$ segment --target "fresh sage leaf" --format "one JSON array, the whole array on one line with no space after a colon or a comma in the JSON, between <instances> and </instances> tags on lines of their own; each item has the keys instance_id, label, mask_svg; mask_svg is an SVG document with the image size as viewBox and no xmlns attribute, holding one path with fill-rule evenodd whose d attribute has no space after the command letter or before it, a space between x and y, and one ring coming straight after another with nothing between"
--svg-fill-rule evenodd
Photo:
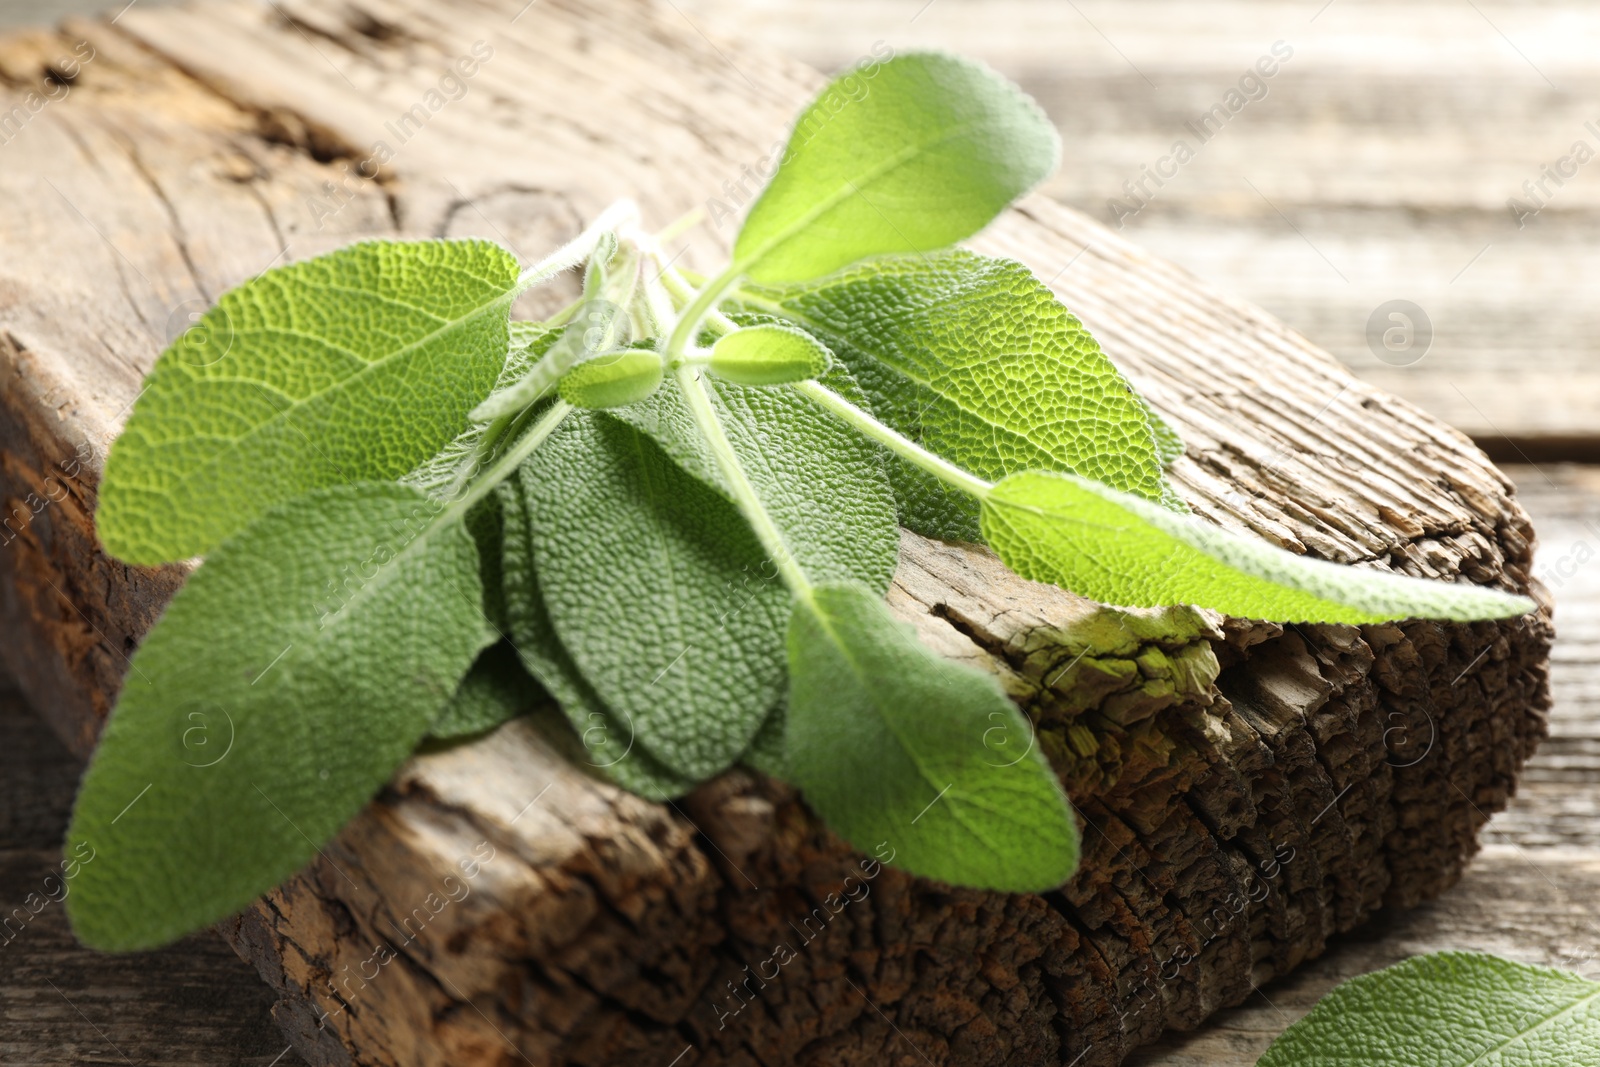
<instances>
[{"instance_id":1,"label":"fresh sage leaf","mask_svg":"<svg viewBox=\"0 0 1600 1067\"><path fill-rule=\"evenodd\" d=\"M699 780L719 772L737 760L783 691L782 646L789 596L737 508L700 481L690 477L645 434L602 413L577 412L521 470L535 563L545 605L560 641L606 706L631 720L637 743L671 771Z\"/></svg>"},{"instance_id":2,"label":"fresh sage leaf","mask_svg":"<svg viewBox=\"0 0 1600 1067\"><path fill-rule=\"evenodd\" d=\"M631 718L612 712L589 684L561 643L549 618L535 566L529 508L520 477L502 485L498 493L505 519L504 546L505 598L513 643L523 665L556 700L569 726L570 754L574 761L636 794L657 800L673 799L689 791L698 779L674 773L655 759L637 741ZM545 723L548 733L558 733L552 725Z\"/></svg>"},{"instance_id":3,"label":"fresh sage leaf","mask_svg":"<svg viewBox=\"0 0 1600 1067\"><path fill-rule=\"evenodd\" d=\"M1600 985L1570 973L1474 953L1443 952L1414 958L1394 966L1344 982L1278 1038L1258 1063L1258 1067L1593 1067L1600 1059Z\"/></svg>"},{"instance_id":4,"label":"fresh sage leaf","mask_svg":"<svg viewBox=\"0 0 1600 1067\"><path fill-rule=\"evenodd\" d=\"M576 407L602 409L621 407L644 400L657 391L663 381L663 367L661 355L652 349L624 348L601 353L578 363L561 379L559 391L562 398Z\"/></svg>"},{"instance_id":5,"label":"fresh sage leaf","mask_svg":"<svg viewBox=\"0 0 1600 1067\"><path fill-rule=\"evenodd\" d=\"M442 741L458 740L486 732L510 720L527 714L540 704L548 700L548 696L523 666L516 651L509 642L499 641L482 652L430 729L429 736Z\"/></svg>"},{"instance_id":6,"label":"fresh sage leaf","mask_svg":"<svg viewBox=\"0 0 1600 1067\"><path fill-rule=\"evenodd\" d=\"M738 329L720 338L712 348L707 368L716 376L732 383L748 386L772 386L819 378L828 372L833 358L827 348L803 331L784 324L768 323Z\"/></svg>"},{"instance_id":7,"label":"fresh sage leaf","mask_svg":"<svg viewBox=\"0 0 1600 1067\"><path fill-rule=\"evenodd\" d=\"M460 491L465 477L470 474L480 458L480 453L491 423L473 422L430 458L399 479L402 483L419 488L438 499L447 500ZM514 321L509 324L509 352L490 396L494 397L520 382L560 336L560 329L549 329L538 323Z\"/></svg>"},{"instance_id":8,"label":"fresh sage leaf","mask_svg":"<svg viewBox=\"0 0 1600 1067\"><path fill-rule=\"evenodd\" d=\"M1148 607L1181 604L1214 609L1233 616L1291 622L1367 623L1416 617L1464 621L1517 616L1537 609L1527 598L1475 585L1416 579L1372 569L1338 565L1289 553L1254 537L1241 536L1081 478L1053 472L1026 472L1008 477L991 490L983 505L983 535L1007 566L1024 578L1051 583L1095 601L1126 607Z\"/></svg>"},{"instance_id":9,"label":"fresh sage leaf","mask_svg":"<svg viewBox=\"0 0 1600 1067\"><path fill-rule=\"evenodd\" d=\"M401 477L465 429L468 411L490 390L507 356L507 313L519 277L515 257L487 241L362 243L312 260L273 269L229 292L159 358L106 462L95 523L105 550L128 563L153 564L201 556L270 508L318 487Z\"/></svg>"},{"instance_id":10,"label":"fresh sage leaf","mask_svg":"<svg viewBox=\"0 0 1600 1067\"><path fill-rule=\"evenodd\" d=\"M761 282L801 281L824 275L864 257L893 252L930 252L953 244L981 230L1009 203L1044 179L1056 167L1060 141L1050 121L1032 100L987 67L948 54L904 53L880 64L870 78L860 71L836 79L799 117L776 174L751 209L734 245L734 267Z\"/></svg>"},{"instance_id":11,"label":"fresh sage leaf","mask_svg":"<svg viewBox=\"0 0 1600 1067\"><path fill-rule=\"evenodd\" d=\"M390 484L362 483L322 489L276 508L217 548L181 589L132 659L130 674L84 778L69 834L69 847L92 847L97 860L84 867L67 902L74 929L84 944L120 952L156 946L231 914L302 867L371 798L427 732L492 634L482 618L477 550L459 516L413 489Z\"/></svg>"},{"instance_id":12,"label":"fresh sage leaf","mask_svg":"<svg viewBox=\"0 0 1600 1067\"><path fill-rule=\"evenodd\" d=\"M1079 851L1079 831L1058 780L1037 746L1029 725L992 676L945 659L921 643L910 628L894 619L880 597L852 585L821 585L796 600L788 637L790 688L783 761L809 804L846 840L860 850L892 849L897 867L954 884L1014 892L1035 892L1056 888L1075 872Z\"/></svg>"},{"instance_id":13,"label":"fresh sage leaf","mask_svg":"<svg viewBox=\"0 0 1600 1067\"><path fill-rule=\"evenodd\" d=\"M1163 464L1144 404L1080 322L1020 263L957 250L930 256L896 256L871 261L815 282L781 288L749 289L744 295L747 306L790 318L828 345L858 381L876 417L922 446L989 481L1028 469L1072 472L1154 501L1164 498ZM977 540L977 505L898 459L890 468L905 525L925 534L955 540Z\"/></svg>"},{"instance_id":14,"label":"fresh sage leaf","mask_svg":"<svg viewBox=\"0 0 1600 1067\"><path fill-rule=\"evenodd\" d=\"M806 801L850 844L866 850L888 842L900 867L927 878L1017 894L1056 888L1078 868L1078 830L1060 783L1035 743L1032 729L992 676L940 657L892 615L882 599L853 585L817 585L807 597L798 597L789 629L789 702L784 759L794 782L805 790Z\"/></svg>"},{"instance_id":15,"label":"fresh sage leaf","mask_svg":"<svg viewBox=\"0 0 1600 1067\"><path fill-rule=\"evenodd\" d=\"M886 591L898 561L899 533L894 499L878 449L793 390L742 386L713 377L706 379L714 408L743 467L798 565L812 581L851 581L881 593ZM663 389L647 401L611 413L648 434L687 472L731 501L731 492L678 389ZM762 575L776 577L771 561L763 562ZM853 390L846 375L841 385Z\"/></svg>"},{"instance_id":16,"label":"fresh sage leaf","mask_svg":"<svg viewBox=\"0 0 1600 1067\"><path fill-rule=\"evenodd\" d=\"M542 359L519 380L495 392L470 412L474 421L487 422L514 415L548 395L574 366L601 353L617 349L628 343L630 330L629 319L626 309L599 297L586 302L550 345Z\"/></svg>"}]
</instances>

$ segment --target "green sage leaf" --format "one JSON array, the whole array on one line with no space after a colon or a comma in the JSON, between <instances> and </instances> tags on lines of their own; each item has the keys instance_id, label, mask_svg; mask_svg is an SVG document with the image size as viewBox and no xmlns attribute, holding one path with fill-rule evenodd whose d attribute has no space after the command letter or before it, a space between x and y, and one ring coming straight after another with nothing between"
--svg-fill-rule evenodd
<instances>
[{"instance_id":1,"label":"green sage leaf","mask_svg":"<svg viewBox=\"0 0 1600 1067\"><path fill-rule=\"evenodd\" d=\"M1344 982L1276 1040L1257 1067L1586 1067L1600 1061L1600 985L1574 974L1473 953L1445 952L1423 956Z\"/></svg>"},{"instance_id":2,"label":"green sage leaf","mask_svg":"<svg viewBox=\"0 0 1600 1067\"><path fill-rule=\"evenodd\" d=\"M431 457L400 479L402 483L416 487L441 500L448 500L462 489L465 475L470 475L479 457L481 447L491 423L474 421ZM562 334L560 329L550 329L536 322L514 321L509 324L509 352L491 394L492 399L520 382Z\"/></svg>"},{"instance_id":3,"label":"green sage leaf","mask_svg":"<svg viewBox=\"0 0 1600 1067\"><path fill-rule=\"evenodd\" d=\"M748 386L774 386L818 378L826 374L833 360L829 350L803 331L785 324L769 323L741 328L720 338L712 347L708 368L714 375L732 383Z\"/></svg>"},{"instance_id":4,"label":"green sage leaf","mask_svg":"<svg viewBox=\"0 0 1600 1067\"><path fill-rule=\"evenodd\" d=\"M799 117L778 170L749 213L734 245L734 267L763 283L817 278L866 256L896 252L932 252L978 232L1009 203L1044 179L1056 167L1060 143L1052 124L1034 102L989 68L955 56L927 52L898 55L868 71L859 69L835 80Z\"/></svg>"},{"instance_id":5,"label":"green sage leaf","mask_svg":"<svg viewBox=\"0 0 1600 1067\"><path fill-rule=\"evenodd\" d=\"M1365 623L1416 617L1465 621L1516 616L1536 609L1528 598L1474 585L1415 579L1378 570L1339 565L1292 554L1254 537L1235 534L1084 479L1054 472L1026 472L1008 477L992 489L983 505L983 534L1006 565L1024 578L1051 583L1099 602L1131 608L1182 604L1214 609L1233 616L1291 622Z\"/></svg>"},{"instance_id":6,"label":"green sage leaf","mask_svg":"<svg viewBox=\"0 0 1600 1067\"><path fill-rule=\"evenodd\" d=\"M502 485L498 493L505 519L504 550L505 598L513 643L524 667L547 689L557 702L570 727L567 747L572 760L640 795L659 801L683 795L698 783L696 778L677 774L657 761L639 744L630 717L612 712L589 684L560 641L549 618L534 561L531 515L520 477ZM553 734L557 732L548 722L545 729Z\"/></svg>"},{"instance_id":7,"label":"green sage leaf","mask_svg":"<svg viewBox=\"0 0 1600 1067\"><path fill-rule=\"evenodd\" d=\"M811 805L832 828L859 850L893 849L894 864L914 873L954 884L1016 892L1049 890L1062 884L1077 868L1079 837L1073 815L1059 783L1035 742L1030 726L991 676L943 658L919 642L911 628L895 620L879 597L854 586L822 585L796 602L787 639L791 682L783 763Z\"/></svg>"},{"instance_id":8,"label":"green sage leaf","mask_svg":"<svg viewBox=\"0 0 1600 1067\"><path fill-rule=\"evenodd\" d=\"M272 507L323 486L400 477L439 450L467 425L467 412L491 389L508 349L507 313L518 279L518 264L507 252L485 241L371 242L267 272L224 295L204 317L161 355L107 459L96 521L106 551L130 563L153 564L202 555Z\"/></svg>"},{"instance_id":9,"label":"green sage leaf","mask_svg":"<svg viewBox=\"0 0 1600 1067\"><path fill-rule=\"evenodd\" d=\"M152 948L227 916L299 869L369 800L425 735L492 634L483 619L477 550L459 516L412 489L386 483L324 488L273 510L216 549L180 591L132 659L130 674L84 779L69 832L69 848L93 848L96 862L84 866L67 904L75 931L88 946L116 951Z\"/></svg>"},{"instance_id":10,"label":"green sage leaf","mask_svg":"<svg viewBox=\"0 0 1600 1067\"><path fill-rule=\"evenodd\" d=\"M515 648L505 640L491 645L481 653L429 730L429 737L445 741L462 739L486 732L510 720L529 713L549 697L523 666Z\"/></svg>"},{"instance_id":11,"label":"green sage leaf","mask_svg":"<svg viewBox=\"0 0 1600 1067\"><path fill-rule=\"evenodd\" d=\"M708 377L709 396L736 454L797 563L812 581L851 581L880 593L886 591L898 561L899 534L895 503L878 449L794 390L750 387ZM731 501L731 491L678 389L663 389L647 401L610 413L647 433L688 473ZM837 369L828 380L846 392L855 388Z\"/></svg>"},{"instance_id":12,"label":"green sage leaf","mask_svg":"<svg viewBox=\"0 0 1600 1067\"><path fill-rule=\"evenodd\" d=\"M544 602L560 642L606 706L631 721L639 745L673 772L696 779L708 778L737 760L783 691L783 633L789 597L754 535L731 503L673 463L647 435L605 414L575 412L521 470L535 564Z\"/></svg>"},{"instance_id":13,"label":"green sage leaf","mask_svg":"<svg viewBox=\"0 0 1600 1067\"><path fill-rule=\"evenodd\" d=\"M746 305L789 318L826 343L860 383L877 418L924 447L989 481L1026 469L1072 472L1151 500L1164 498L1163 462L1144 404L1082 324L1021 263L955 250L927 257L901 256L873 260L809 284L746 291ZM890 469L905 526L949 540L977 540L977 503L897 459Z\"/></svg>"},{"instance_id":14,"label":"green sage leaf","mask_svg":"<svg viewBox=\"0 0 1600 1067\"><path fill-rule=\"evenodd\" d=\"M660 387L663 377L663 365L661 355L652 349L626 348L601 353L578 363L561 379L559 390L562 398L576 407L602 409L622 407L646 399Z\"/></svg>"}]
</instances>

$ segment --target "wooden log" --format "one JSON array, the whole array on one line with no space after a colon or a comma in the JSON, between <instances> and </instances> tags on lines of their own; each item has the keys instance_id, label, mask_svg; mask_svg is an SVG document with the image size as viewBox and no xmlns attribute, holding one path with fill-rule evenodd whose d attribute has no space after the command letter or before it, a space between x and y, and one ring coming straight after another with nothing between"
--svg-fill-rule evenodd
<instances>
[{"instance_id":1,"label":"wooden log","mask_svg":"<svg viewBox=\"0 0 1600 1067\"><path fill-rule=\"evenodd\" d=\"M470 745L419 755L311 867L225 927L277 993L279 1021L311 1064L1115 1063L1168 1028L1187 1028L1304 961L1382 907L1408 907L1452 885L1544 727L1549 621L1282 628L1186 612L1117 612L1011 576L986 552L906 535L891 605L942 652L993 669L1031 717L1085 820L1084 870L1057 894L1005 897L917 881L844 849L783 785L733 772L676 805L654 806L598 782L525 721ZM6 662L67 743L88 752L133 648L185 572L126 568L98 552L90 520L100 457L155 355L188 314L261 269L366 236L492 236L529 257L566 236L613 197L634 195L661 222L728 192L769 150L820 76L761 50L707 38L671 7L620 0L434 5L385 0L335 14L308 4L217 4L147 11L0 42L8 102L56 87L13 138L0 184L15 210L0 220L0 481L7 518ZM1023 260L1060 292L1189 442L1174 479L1200 516L1327 559L1529 590L1532 530L1507 481L1459 434L1365 384L1261 312L1217 294L1071 211L1031 198L975 244ZM732 235L708 221L685 240L684 262L707 267ZM353 174L369 158L381 162L376 182ZM89 55L68 78L61 57Z\"/></svg>"}]
</instances>

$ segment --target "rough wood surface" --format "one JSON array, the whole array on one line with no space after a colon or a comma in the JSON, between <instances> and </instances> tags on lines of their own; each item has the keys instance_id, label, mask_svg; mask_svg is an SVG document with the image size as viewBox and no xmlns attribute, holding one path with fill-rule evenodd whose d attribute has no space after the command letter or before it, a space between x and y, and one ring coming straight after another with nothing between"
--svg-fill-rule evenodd
<instances>
[{"instance_id":1,"label":"rough wood surface","mask_svg":"<svg viewBox=\"0 0 1600 1067\"><path fill-rule=\"evenodd\" d=\"M1338 982L1417 953L1439 949L1472 949L1569 969L1600 980L1600 929L1592 920L1592 902L1600 891L1600 711L1593 680L1600 609L1600 553L1600 533L1600 472L1593 468L1507 469L1542 535L1537 567L1560 597L1561 636L1553 653L1550 735L1523 771L1516 798L1484 830L1486 846L1458 885L1435 902L1404 913L1389 912L1331 946L1328 953L1252 995L1243 1007L1220 1012L1193 1033L1167 1035L1129 1059L1132 1067L1252 1067L1273 1038ZM272 998L240 961L199 937L154 960L143 955L85 967L58 913L47 911L34 927L49 934L0 950L0 1004L7 1040L0 1048L8 1063L69 1067L115 1046L140 1063L246 1063L255 1067L300 1067L267 1020ZM55 866L77 766L15 703L0 699L0 726L9 740L4 754L0 892L8 904L25 901ZM62 985L63 974L84 979L82 986ZM178 1026L170 1022L174 1004L184 1015Z\"/></svg>"},{"instance_id":2,"label":"rough wood surface","mask_svg":"<svg viewBox=\"0 0 1600 1067\"><path fill-rule=\"evenodd\" d=\"M984 553L906 538L893 605L941 650L994 668L1033 718L1087 821L1085 871L1057 895L1018 898L951 890L859 864L777 784L731 774L676 807L654 807L586 777L523 723L473 745L422 756L304 873L229 926L230 936L278 993L277 1016L309 1063L1039 1063L1112 1064L1168 1027L1189 1027L1313 956L1382 906L1408 907L1451 885L1543 729L1549 628L1542 619L1470 626L1272 627L1108 611L1008 575ZM89 522L100 453L174 324L256 270L370 234L494 236L527 255L553 243L615 196L634 195L662 222L702 202L765 153L818 76L760 49L706 38L674 9L624 1L467 4L445 12L407 0L334 13L307 5L221 4L153 11L0 43L0 72L12 97L70 79L71 93L42 107L8 149L0 190L29 209L0 218L0 464L11 577L4 587L5 661L66 741L87 752L132 648L183 572L128 570L97 553ZM1190 443L1176 480L1201 515L1327 558L1526 588L1533 533L1507 482L1458 434L1347 375L1329 358L1258 310L1215 294L1079 216L1037 197L1003 218L978 246L1019 257L1057 288ZM428 91L479 40L494 48L458 96L429 111ZM684 262L703 266L731 235L705 225L685 239ZM347 176L379 141L396 150L373 183ZM45 73L86 38L94 55L71 79ZM447 900L443 878L468 863L477 873L465 898Z\"/></svg>"}]
</instances>

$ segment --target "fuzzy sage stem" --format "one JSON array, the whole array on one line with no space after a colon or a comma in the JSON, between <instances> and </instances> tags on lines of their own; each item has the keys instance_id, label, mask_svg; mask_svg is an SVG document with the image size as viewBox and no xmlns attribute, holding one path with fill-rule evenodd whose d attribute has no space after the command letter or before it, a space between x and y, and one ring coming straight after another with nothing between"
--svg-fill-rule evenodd
<instances>
[{"instance_id":1,"label":"fuzzy sage stem","mask_svg":"<svg viewBox=\"0 0 1600 1067\"><path fill-rule=\"evenodd\" d=\"M620 200L610 206L574 239L520 274L512 293L518 295L569 269L576 267L589 258L605 234L638 218L638 206L631 200Z\"/></svg>"},{"instance_id":2,"label":"fuzzy sage stem","mask_svg":"<svg viewBox=\"0 0 1600 1067\"><path fill-rule=\"evenodd\" d=\"M865 436L888 448L897 455L942 481L982 501L987 498L994 485L954 465L917 444L818 382L813 380L797 383L792 387Z\"/></svg>"},{"instance_id":3,"label":"fuzzy sage stem","mask_svg":"<svg viewBox=\"0 0 1600 1067\"><path fill-rule=\"evenodd\" d=\"M690 367L677 367L674 373L698 427L704 436L719 467L731 487L737 505L791 591L797 596L806 597L812 588L811 583L796 561L746 473L712 405L707 386L696 370Z\"/></svg>"},{"instance_id":4,"label":"fuzzy sage stem","mask_svg":"<svg viewBox=\"0 0 1600 1067\"><path fill-rule=\"evenodd\" d=\"M532 427L509 449L471 482L464 493L451 503L450 508L463 515L514 473L519 466L541 446L575 408L559 398Z\"/></svg>"},{"instance_id":5,"label":"fuzzy sage stem","mask_svg":"<svg viewBox=\"0 0 1600 1067\"><path fill-rule=\"evenodd\" d=\"M682 312L668 341L664 354L668 361L682 358L696 339L702 321L713 312L727 293L737 285L742 276L742 269L735 263L699 289L694 298Z\"/></svg>"}]
</instances>

